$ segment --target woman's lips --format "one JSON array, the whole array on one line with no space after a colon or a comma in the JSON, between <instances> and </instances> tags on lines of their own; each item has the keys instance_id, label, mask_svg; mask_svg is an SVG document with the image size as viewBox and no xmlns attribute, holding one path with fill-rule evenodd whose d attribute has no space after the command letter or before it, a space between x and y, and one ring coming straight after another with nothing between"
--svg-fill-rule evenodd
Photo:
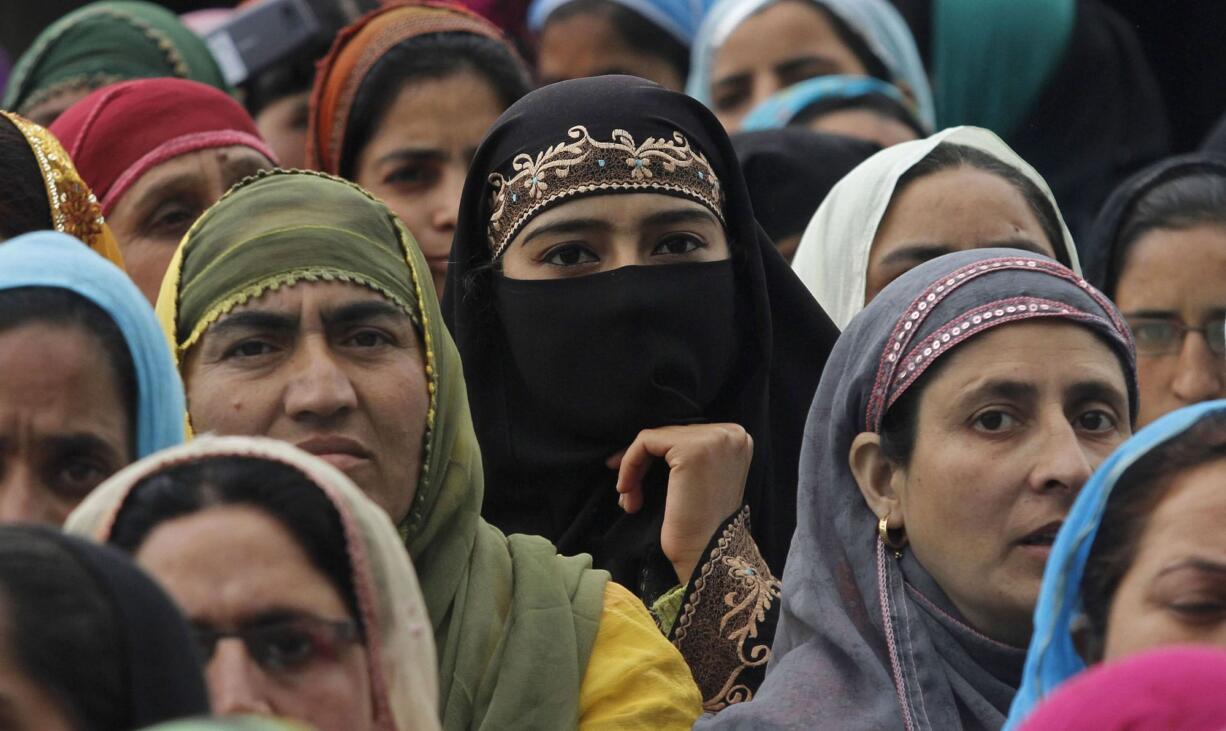
<instances>
[{"instance_id":1,"label":"woman's lips","mask_svg":"<svg viewBox=\"0 0 1226 731\"><path fill-rule=\"evenodd\" d=\"M324 461L345 472L369 462L372 457L371 452L358 441L338 435L315 436L295 443L297 447L316 456Z\"/></svg>"},{"instance_id":2,"label":"woman's lips","mask_svg":"<svg viewBox=\"0 0 1226 731\"><path fill-rule=\"evenodd\" d=\"M1051 521L1025 535L1016 542L1025 552L1041 557L1044 561L1049 555L1063 521Z\"/></svg>"}]
</instances>

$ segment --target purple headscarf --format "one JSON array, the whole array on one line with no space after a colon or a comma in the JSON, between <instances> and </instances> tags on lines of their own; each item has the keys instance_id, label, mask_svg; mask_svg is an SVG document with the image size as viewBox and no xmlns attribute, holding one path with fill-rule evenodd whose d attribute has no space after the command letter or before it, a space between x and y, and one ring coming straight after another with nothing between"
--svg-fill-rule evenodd
<instances>
[{"instance_id":1,"label":"purple headscarf","mask_svg":"<svg viewBox=\"0 0 1226 731\"><path fill-rule=\"evenodd\" d=\"M732 706L695 728L782 729L1000 729L1020 679L1025 650L994 641L970 627L910 550L896 561L876 536L877 519L864 500L847 463L851 443L858 433L879 430L887 410L944 354L994 327L1035 319L1057 319L1080 324L1101 337L1115 350L1128 384L1131 416L1136 419L1135 355L1129 330L1115 307L1081 277L1053 260L1010 249L983 249L946 255L913 269L886 287L845 329L830 356L809 415L800 461L797 524L784 575L781 617L765 681L752 702Z\"/></svg>"}]
</instances>

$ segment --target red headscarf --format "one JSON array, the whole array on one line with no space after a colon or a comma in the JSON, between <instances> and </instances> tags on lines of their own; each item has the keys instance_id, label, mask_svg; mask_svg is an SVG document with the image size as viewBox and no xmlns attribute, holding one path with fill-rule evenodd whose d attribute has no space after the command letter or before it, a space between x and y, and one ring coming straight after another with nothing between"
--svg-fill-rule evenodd
<instances>
[{"instance_id":1,"label":"red headscarf","mask_svg":"<svg viewBox=\"0 0 1226 731\"><path fill-rule=\"evenodd\" d=\"M1217 648L1168 647L1092 668L1061 686L1022 724L1019 731L1071 731L1085 729L1100 731L1129 731L1135 729L1180 729L1184 731L1217 731L1226 727L1226 653Z\"/></svg>"},{"instance_id":2,"label":"red headscarf","mask_svg":"<svg viewBox=\"0 0 1226 731\"><path fill-rule=\"evenodd\" d=\"M109 215L118 199L146 172L162 162L197 150L238 145L256 150L275 163L275 155L261 138L253 120L233 98L214 88L197 82L174 78L156 78L135 80L106 86L93 92L63 113L50 128L67 150L82 176L100 200L104 215Z\"/></svg>"},{"instance_id":3,"label":"red headscarf","mask_svg":"<svg viewBox=\"0 0 1226 731\"><path fill-rule=\"evenodd\" d=\"M408 39L432 33L461 32L484 36L505 44L513 56L519 57L513 46L498 28L484 18L459 5L435 0L417 0L413 2L392 2L367 14L341 31L328 54L318 64L312 93L306 157L307 167L339 175L341 150L353 101L362 82L378 60L395 46Z\"/></svg>"}]
</instances>

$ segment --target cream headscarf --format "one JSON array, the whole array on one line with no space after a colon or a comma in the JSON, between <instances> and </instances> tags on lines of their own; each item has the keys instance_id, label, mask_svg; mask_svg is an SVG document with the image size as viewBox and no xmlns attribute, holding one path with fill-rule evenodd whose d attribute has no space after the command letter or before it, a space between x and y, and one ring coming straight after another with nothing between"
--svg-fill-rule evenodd
<instances>
[{"instance_id":1,"label":"cream headscarf","mask_svg":"<svg viewBox=\"0 0 1226 731\"><path fill-rule=\"evenodd\" d=\"M301 472L325 494L341 518L361 621L365 631L368 666L374 698L376 727L382 731L433 731L440 728L438 717L438 683L433 635L417 578L399 534L384 511L334 467L283 442L263 438L205 436L134 463L104 482L70 515L64 530L105 543L109 540L116 517L137 484L174 466L221 457L248 457L283 463Z\"/></svg>"},{"instance_id":2,"label":"cream headscarf","mask_svg":"<svg viewBox=\"0 0 1226 731\"><path fill-rule=\"evenodd\" d=\"M878 229L891 201L898 179L943 142L973 147L989 154L1019 171L1034 182L1051 203L1060 221L1064 250L1071 268L1080 275L1080 266L1073 240L1049 187L1039 173L993 133L982 128L963 126L946 129L927 138L898 144L877 153L861 164L835 185L816 212L805 230L792 264L794 270L840 330L845 329L853 317L864 308L868 265L872 246Z\"/></svg>"}]
</instances>

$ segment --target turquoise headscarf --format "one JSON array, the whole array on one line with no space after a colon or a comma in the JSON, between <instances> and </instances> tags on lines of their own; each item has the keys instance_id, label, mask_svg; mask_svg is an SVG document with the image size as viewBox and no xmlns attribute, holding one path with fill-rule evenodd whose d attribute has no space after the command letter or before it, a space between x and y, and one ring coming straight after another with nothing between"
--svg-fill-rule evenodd
<instances>
[{"instance_id":1,"label":"turquoise headscarf","mask_svg":"<svg viewBox=\"0 0 1226 731\"><path fill-rule=\"evenodd\" d=\"M1025 662L1021 686L1013 701L1005 730L1017 728L1041 701L1063 683L1084 670L1086 665L1073 643L1072 624L1081 612L1081 587L1085 566L1110 496L1121 477L1139 459L1164 443L1179 436L1208 414L1226 410L1226 399L1197 404L1174 411L1148 425L1123 444L1099 467L1079 493L1056 539L1047 563L1035 612L1034 629Z\"/></svg>"},{"instance_id":2,"label":"turquoise headscarf","mask_svg":"<svg viewBox=\"0 0 1226 731\"><path fill-rule=\"evenodd\" d=\"M714 0L610 0L616 4L620 5L642 16L669 33L687 47L691 44L701 22ZM533 0L528 11L528 26L533 32L540 33L551 14L574 0Z\"/></svg>"},{"instance_id":3,"label":"turquoise headscarf","mask_svg":"<svg viewBox=\"0 0 1226 731\"><path fill-rule=\"evenodd\" d=\"M115 322L125 339L134 365L138 394L136 413L136 458L142 458L154 452L183 442L185 403L184 391L167 343L151 306L129 278L121 270L68 235L49 231L26 234L0 243L0 290L27 287L47 287L68 290L96 304Z\"/></svg>"},{"instance_id":4,"label":"turquoise headscarf","mask_svg":"<svg viewBox=\"0 0 1226 731\"><path fill-rule=\"evenodd\" d=\"M932 9L932 60L937 121L940 127L971 125L987 128L1008 139L1022 122L1062 60L1072 35L1076 14L1076 0L935 0Z\"/></svg>"},{"instance_id":5,"label":"turquoise headscarf","mask_svg":"<svg viewBox=\"0 0 1226 731\"><path fill-rule=\"evenodd\" d=\"M929 81L910 30L897 10L887 0L809 0L836 16L861 37L869 48L887 68L895 85L906 84L913 94L919 118L926 128L933 129L935 114ZM711 106L711 70L715 54L736 28L747 19L780 0L720 0L706 16L695 38L691 54L691 67L686 89L688 94Z\"/></svg>"},{"instance_id":6,"label":"turquoise headscarf","mask_svg":"<svg viewBox=\"0 0 1226 731\"><path fill-rule=\"evenodd\" d=\"M754 108L742 121L741 132L779 128L789 125L800 115L814 105L827 100L854 99L876 94L893 100L908 109L914 117L917 112L912 101L894 86L873 77L850 75L836 75L811 78L793 85L773 95ZM921 136L927 136L931 133L925 130ZM917 118L914 124L920 124Z\"/></svg>"}]
</instances>

